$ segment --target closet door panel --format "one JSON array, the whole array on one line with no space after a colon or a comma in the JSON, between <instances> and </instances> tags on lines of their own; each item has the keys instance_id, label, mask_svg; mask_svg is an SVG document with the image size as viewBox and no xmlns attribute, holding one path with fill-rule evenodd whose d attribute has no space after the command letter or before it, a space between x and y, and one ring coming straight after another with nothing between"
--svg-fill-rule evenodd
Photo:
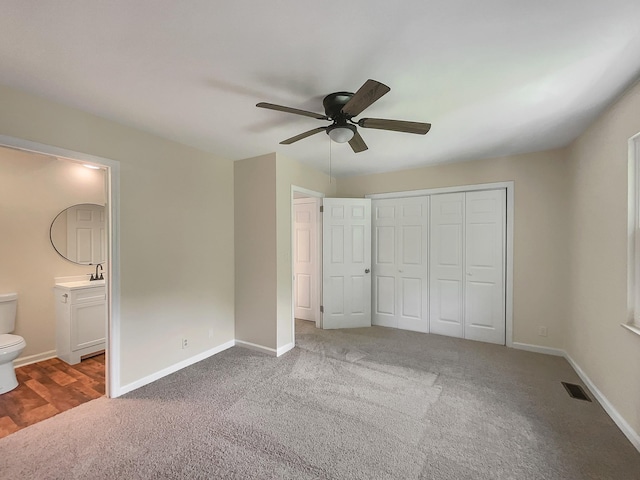
<instances>
[{"instance_id":1,"label":"closet door panel","mask_svg":"<svg viewBox=\"0 0 640 480\"><path fill-rule=\"evenodd\" d=\"M465 293L465 338L500 344L505 344L505 234L506 192L502 190L466 192L466 205L465 252L466 264Z\"/></svg>"},{"instance_id":2,"label":"closet door panel","mask_svg":"<svg viewBox=\"0 0 640 480\"><path fill-rule=\"evenodd\" d=\"M396 244L396 220L398 207L395 201L380 201L372 201L372 213L373 235L372 248L373 252L372 277L374 283L372 313L372 324L374 325L397 328L396 303L396 269L396 253L397 249Z\"/></svg>"},{"instance_id":3,"label":"closet door panel","mask_svg":"<svg viewBox=\"0 0 640 480\"><path fill-rule=\"evenodd\" d=\"M424 332L429 332L428 317L428 296L427 281L428 259L428 235L429 197L414 197L399 200L398 235L398 294L398 328L415 331Z\"/></svg>"},{"instance_id":4,"label":"closet door panel","mask_svg":"<svg viewBox=\"0 0 640 480\"><path fill-rule=\"evenodd\" d=\"M431 195L430 229L431 233L430 252L430 332L449 336L462 337L464 333L463 322L463 298L464 293L463 276L463 261L464 193Z\"/></svg>"},{"instance_id":5,"label":"closet door panel","mask_svg":"<svg viewBox=\"0 0 640 480\"><path fill-rule=\"evenodd\" d=\"M372 204L373 214L373 267L374 291L372 324L424 332L428 331L428 309L427 304L428 292L426 286L427 275L428 205L428 197L373 200Z\"/></svg>"}]
</instances>

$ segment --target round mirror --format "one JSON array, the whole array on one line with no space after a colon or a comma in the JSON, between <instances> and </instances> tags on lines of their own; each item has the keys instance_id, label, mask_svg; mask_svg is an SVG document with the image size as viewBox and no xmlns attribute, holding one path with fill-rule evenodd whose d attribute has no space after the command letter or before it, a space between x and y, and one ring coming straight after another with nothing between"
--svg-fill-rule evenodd
<instances>
[{"instance_id":1,"label":"round mirror","mask_svg":"<svg viewBox=\"0 0 640 480\"><path fill-rule=\"evenodd\" d=\"M106 262L106 234L105 207L97 204L77 204L69 207L57 215L50 226L50 237L52 245L59 254L71 262L83 265L96 265Z\"/></svg>"}]
</instances>

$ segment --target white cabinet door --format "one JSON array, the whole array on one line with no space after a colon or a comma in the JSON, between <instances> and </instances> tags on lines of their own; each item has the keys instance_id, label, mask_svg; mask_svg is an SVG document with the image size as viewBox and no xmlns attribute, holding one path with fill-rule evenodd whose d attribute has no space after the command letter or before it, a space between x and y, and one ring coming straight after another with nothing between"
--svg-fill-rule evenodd
<instances>
[{"instance_id":1,"label":"white cabinet door","mask_svg":"<svg viewBox=\"0 0 640 480\"><path fill-rule=\"evenodd\" d=\"M428 332L427 283L427 259L428 197L414 197L412 198L386 199L375 200L372 205L373 213L373 238L372 242L373 256L373 301L372 324L423 332Z\"/></svg>"},{"instance_id":2,"label":"white cabinet door","mask_svg":"<svg viewBox=\"0 0 640 480\"><path fill-rule=\"evenodd\" d=\"M430 332L445 335L457 337L463 337L463 298L464 293L463 274L463 259L464 193L431 195L430 230L431 234L430 251Z\"/></svg>"},{"instance_id":3,"label":"white cabinet door","mask_svg":"<svg viewBox=\"0 0 640 480\"><path fill-rule=\"evenodd\" d=\"M505 228L506 192L502 190L466 192L465 221L465 262L466 266L465 291L465 338L499 344L505 344Z\"/></svg>"},{"instance_id":4,"label":"white cabinet door","mask_svg":"<svg viewBox=\"0 0 640 480\"><path fill-rule=\"evenodd\" d=\"M323 303L323 329L339 328L362 327L371 326L371 199L328 199L324 198L323 203Z\"/></svg>"},{"instance_id":5,"label":"white cabinet door","mask_svg":"<svg viewBox=\"0 0 640 480\"><path fill-rule=\"evenodd\" d=\"M71 350L74 351L97 345L103 345L105 341L106 325L106 307L104 298L84 303L72 304L70 309L71 321L71 326L70 330L71 338Z\"/></svg>"},{"instance_id":6,"label":"white cabinet door","mask_svg":"<svg viewBox=\"0 0 640 480\"><path fill-rule=\"evenodd\" d=\"M317 237L317 219L319 204L315 199L294 200L294 317L315 322L318 309L318 294Z\"/></svg>"}]
</instances>

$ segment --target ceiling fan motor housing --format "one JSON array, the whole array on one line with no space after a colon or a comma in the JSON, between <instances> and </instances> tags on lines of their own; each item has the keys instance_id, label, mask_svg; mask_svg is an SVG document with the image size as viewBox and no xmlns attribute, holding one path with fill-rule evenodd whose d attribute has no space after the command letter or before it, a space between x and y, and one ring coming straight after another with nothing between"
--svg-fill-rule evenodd
<instances>
[{"instance_id":1,"label":"ceiling fan motor housing","mask_svg":"<svg viewBox=\"0 0 640 480\"><path fill-rule=\"evenodd\" d=\"M346 120L348 117L342 113L342 108L347 104L354 94L350 92L337 92L327 95L323 100L323 104L326 116L333 120L337 121L342 119Z\"/></svg>"}]
</instances>

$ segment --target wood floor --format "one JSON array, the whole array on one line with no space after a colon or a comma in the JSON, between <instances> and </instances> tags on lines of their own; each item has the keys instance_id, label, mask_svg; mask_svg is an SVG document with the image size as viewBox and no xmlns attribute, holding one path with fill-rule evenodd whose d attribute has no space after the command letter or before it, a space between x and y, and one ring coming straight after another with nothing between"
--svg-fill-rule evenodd
<instances>
[{"instance_id":1,"label":"wood floor","mask_svg":"<svg viewBox=\"0 0 640 480\"><path fill-rule=\"evenodd\" d=\"M19 384L17 388L0 396L0 438L33 424L89 401L105 395L105 353L86 359L75 365L70 365L56 358L16 368L16 374Z\"/></svg>"}]
</instances>

